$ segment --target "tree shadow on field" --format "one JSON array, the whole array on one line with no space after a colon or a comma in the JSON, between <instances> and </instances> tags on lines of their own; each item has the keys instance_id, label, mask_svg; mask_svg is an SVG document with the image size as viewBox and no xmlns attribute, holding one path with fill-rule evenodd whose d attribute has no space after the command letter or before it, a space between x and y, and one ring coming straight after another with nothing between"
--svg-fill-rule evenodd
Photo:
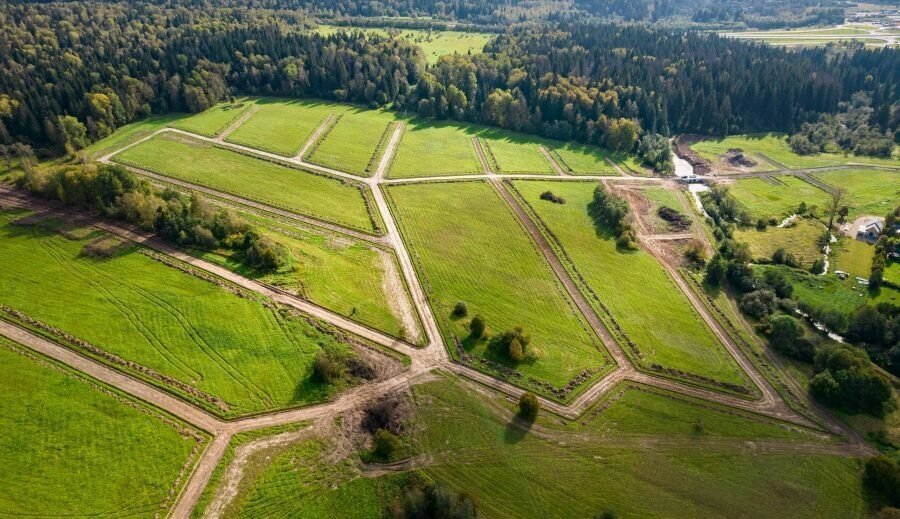
<instances>
[{"instance_id":1,"label":"tree shadow on field","mask_svg":"<svg viewBox=\"0 0 900 519\"><path fill-rule=\"evenodd\" d=\"M533 422L524 419L517 415L514 415L510 421L508 422L504 432L504 443L510 445L518 443L523 440L532 428Z\"/></svg>"}]
</instances>

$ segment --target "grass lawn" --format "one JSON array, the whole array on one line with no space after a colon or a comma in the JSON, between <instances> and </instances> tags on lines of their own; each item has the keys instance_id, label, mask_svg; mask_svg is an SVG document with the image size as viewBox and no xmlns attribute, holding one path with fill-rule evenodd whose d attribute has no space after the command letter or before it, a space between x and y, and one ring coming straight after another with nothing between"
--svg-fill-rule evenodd
<instances>
[{"instance_id":1,"label":"grass lawn","mask_svg":"<svg viewBox=\"0 0 900 519\"><path fill-rule=\"evenodd\" d=\"M835 165L850 163L878 164L883 165L900 166L900 162L897 158L891 159L884 159L872 157L823 153L812 155L799 155L793 152L787 142L787 135L778 133L734 135L728 137L702 141L694 144L690 147L707 160L714 163L718 161L719 157L731 149L739 149L749 153L762 155L792 169ZM765 166L765 170L774 169Z\"/></svg>"},{"instance_id":2,"label":"grass lawn","mask_svg":"<svg viewBox=\"0 0 900 519\"><path fill-rule=\"evenodd\" d=\"M398 335L403 326L398 307L403 304L412 305L402 292L398 293L394 287L405 288L396 259L390 252L349 237L264 217L244 214L264 235L268 235L289 249L292 259L291 269L272 273L261 273L244 265L227 250L199 253L206 259L223 265L244 275L280 287L332 311L392 335ZM419 337L418 326L405 332L412 338Z\"/></svg>"},{"instance_id":3,"label":"grass lawn","mask_svg":"<svg viewBox=\"0 0 900 519\"><path fill-rule=\"evenodd\" d=\"M343 114L333 127L328 131L327 136L310 151L307 158L309 162L359 175L370 176L374 173L385 147L389 140L394 126L389 124L395 120L394 114L384 111L360 110Z\"/></svg>"},{"instance_id":4,"label":"grass lawn","mask_svg":"<svg viewBox=\"0 0 900 519\"><path fill-rule=\"evenodd\" d=\"M155 115L126 125L119 128L111 135L86 147L84 151L90 158L95 159L114 152L125 146L150 135L160 129L176 125L187 116L183 114L169 114L165 115Z\"/></svg>"},{"instance_id":5,"label":"grass lawn","mask_svg":"<svg viewBox=\"0 0 900 519\"><path fill-rule=\"evenodd\" d=\"M760 272L766 269L780 269L792 284L794 288L793 298L799 302L804 302L811 307L829 311L847 314L854 311L863 304L870 304L875 305L881 302L889 302L895 305L900 305L900 291L886 287L882 287L876 292L870 292L867 288L860 285L851 277L846 280L841 280L832 274L821 276L813 275L807 272L788 268L783 266L761 265L754 267Z\"/></svg>"},{"instance_id":6,"label":"grass lawn","mask_svg":"<svg viewBox=\"0 0 900 519\"><path fill-rule=\"evenodd\" d=\"M674 400L648 395L625 395L625 404L616 403L585 428L572 423L569 430L559 430L554 419L538 420L534 431L525 432L509 422L510 411L500 415L505 401L488 398L464 385L442 380L414 387L418 405L417 444L427 459L434 460L423 469L436 479L472 496L483 517L555 518L563 509L568 517L592 517L607 510L621 517L721 517L725 509L756 517L866 517L867 511L861 488L859 462L856 458L792 452L790 448L756 449L746 441L782 440L790 434L780 425L768 425L755 418L703 406L689 409ZM793 437L815 443L807 434L797 434ZM694 433L694 424L701 421L703 433Z\"/></svg>"},{"instance_id":7,"label":"grass lawn","mask_svg":"<svg viewBox=\"0 0 900 519\"><path fill-rule=\"evenodd\" d=\"M387 176L395 178L425 177L470 174L481 174L482 170L472 140L476 133L467 127L449 123L443 123L420 120L413 120L407 125L397 149Z\"/></svg>"},{"instance_id":8,"label":"grass lawn","mask_svg":"<svg viewBox=\"0 0 900 519\"><path fill-rule=\"evenodd\" d=\"M782 248L795 255L804 267L810 267L815 260L823 257L822 247L818 243L825 230L825 226L817 220L804 218L797 218L792 223L784 227L768 226L765 231L759 231L754 227L736 228L734 232L734 239L738 242L749 244L752 256L756 260L771 260L772 256L777 249Z\"/></svg>"},{"instance_id":9,"label":"grass lawn","mask_svg":"<svg viewBox=\"0 0 900 519\"><path fill-rule=\"evenodd\" d=\"M605 159L613 157L613 153L603 148L570 143L553 146L551 154L559 165L570 174L577 175L618 175L617 170Z\"/></svg>"},{"instance_id":10,"label":"grass lawn","mask_svg":"<svg viewBox=\"0 0 900 519\"><path fill-rule=\"evenodd\" d=\"M227 137L228 141L286 156L294 156L329 115L343 113L348 110L350 105L342 105L325 101L292 99L265 98L257 101L258 110L239 127Z\"/></svg>"},{"instance_id":11,"label":"grass lawn","mask_svg":"<svg viewBox=\"0 0 900 519\"><path fill-rule=\"evenodd\" d=\"M872 265L874 257L874 246L852 238L845 237L841 237L839 242L833 248L833 252L832 261L834 262L833 267L836 270L841 270L849 273L853 276L858 276L868 279L871 274Z\"/></svg>"},{"instance_id":12,"label":"grass lawn","mask_svg":"<svg viewBox=\"0 0 900 519\"><path fill-rule=\"evenodd\" d=\"M515 187L556 239L587 284L585 288L597 296L586 295L600 317L607 318L597 300L607 307L625 335L635 344L640 356L637 360L646 367L656 364L730 384L745 385L746 381L735 361L693 308L687 298L653 257L644 251L620 252L611 233L596 229L587 209L596 184L592 182L514 181ZM539 200L539 194L550 189L568 202L562 205ZM632 357L637 356L626 343L623 347Z\"/></svg>"},{"instance_id":13,"label":"grass lawn","mask_svg":"<svg viewBox=\"0 0 900 519\"><path fill-rule=\"evenodd\" d=\"M562 387L585 369L597 370L610 362L598 339L589 329L538 250L506 203L490 184L479 182L457 182L434 184L396 185L387 189L404 238L410 247L435 313L452 348L454 338L459 338L465 351L476 358L511 366L506 357L489 351L485 340L472 341L467 326L470 318L455 319L450 316L454 305L461 301L468 304L469 317L479 314L484 317L490 332L496 334L520 324L531 337L530 350L539 350L541 357L532 363L527 360L515 367L523 374Z\"/></svg>"},{"instance_id":14,"label":"grass lawn","mask_svg":"<svg viewBox=\"0 0 900 519\"><path fill-rule=\"evenodd\" d=\"M363 187L325 176L319 175L241 154L183 136L162 134L114 156L117 161L261 202L295 212L368 232L374 232L375 228L365 201Z\"/></svg>"},{"instance_id":15,"label":"grass lawn","mask_svg":"<svg viewBox=\"0 0 900 519\"><path fill-rule=\"evenodd\" d=\"M823 208L829 199L828 193L821 189L799 178L789 175L783 175L775 177L771 177L773 184L759 178L749 178L737 180L729 188L729 192L751 215L754 219L774 217L780 219L795 213L800 203L805 202L809 207L816 206Z\"/></svg>"},{"instance_id":16,"label":"grass lawn","mask_svg":"<svg viewBox=\"0 0 900 519\"><path fill-rule=\"evenodd\" d=\"M885 268L884 273L884 279L896 285L900 286L900 262L896 261L888 261Z\"/></svg>"},{"instance_id":17,"label":"grass lawn","mask_svg":"<svg viewBox=\"0 0 900 519\"><path fill-rule=\"evenodd\" d=\"M539 145L546 145L545 141L528 136L500 130L486 130L479 136L485 154L493 170L499 173L518 173L555 174L551 164L539 150Z\"/></svg>"},{"instance_id":18,"label":"grass lawn","mask_svg":"<svg viewBox=\"0 0 900 519\"><path fill-rule=\"evenodd\" d=\"M201 113L180 119L169 125L173 127L210 137L217 135L226 129L231 122L235 120L253 107L256 101L241 99L233 105L227 102L218 104Z\"/></svg>"},{"instance_id":19,"label":"grass lawn","mask_svg":"<svg viewBox=\"0 0 900 519\"><path fill-rule=\"evenodd\" d=\"M83 340L107 352L176 380L173 384L151 374L144 377L216 413L229 417L265 410L323 401L334 391L311 380L313 358L323 345L343 349L347 347L300 317L292 317L267 306L262 299L255 296L241 297L225 288L165 264L141 252L139 246L127 245L110 260L82 256L82 248L94 238L89 229L66 230L65 236L57 232L59 221L47 221L33 225L13 224L23 213L0 212L0 261L4 266L0 275L0 303ZM109 361L116 366L126 370L119 361Z\"/></svg>"},{"instance_id":20,"label":"grass lawn","mask_svg":"<svg viewBox=\"0 0 900 519\"><path fill-rule=\"evenodd\" d=\"M174 503L173 499L186 479L185 475L196 460L205 438L193 429L151 407L126 396L0 337L0 425L5 433L0 438L0 461L4 465L0 475L0 516L105 516L154 517L167 512Z\"/></svg>"},{"instance_id":21,"label":"grass lawn","mask_svg":"<svg viewBox=\"0 0 900 519\"><path fill-rule=\"evenodd\" d=\"M396 38L403 39L408 42L421 47L428 64L436 64L440 56L456 54L464 55L481 53L485 45L489 42L493 35L485 33L471 32L409 29L399 31L395 29L373 28L360 28L354 27L353 30L361 30L372 33L387 35L389 30L394 33ZM316 30L323 34L329 34L349 28L321 25Z\"/></svg>"},{"instance_id":22,"label":"grass lawn","mask_svg":"<svg viewBox=\"0 0 900 519\"><path fill-rule=\"evenodd\" d=\"M849 195L849 201L847 205L850 209L849 219L852 220L859 216L872 215L882 217L900 204L900 171L868 170L840 170L817 173L814 176L830 185L846 189Z\"/></svg>"}]
</instances>

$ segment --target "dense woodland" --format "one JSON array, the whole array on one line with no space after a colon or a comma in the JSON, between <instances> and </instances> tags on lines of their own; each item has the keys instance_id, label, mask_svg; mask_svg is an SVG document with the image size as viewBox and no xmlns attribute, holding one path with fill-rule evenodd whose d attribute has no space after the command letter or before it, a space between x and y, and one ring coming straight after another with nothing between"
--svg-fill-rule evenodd
<instances>
[{"instance_id":1,"label":"dense woodland","mask_svg":"<svg viewBox=\"0 0 900 519\"><path fill-rule=\"evenodd\" d=\"M378 106L393 103L397 109L432 117L474 121L552 137L601 144L627 152L636 148L642 134L688 132L715 134L769 130L793 131L822 114L835 112L858 91L866 92L874 114L895 114L900 78L900 50L862 50L840 55L821 49L794 52L692 32L637 26L585 23L555 27L511 29L488 45L484 54L446 57L427 69L421 51L407 42L354 32L323 36L305 29L310 22L301 11L207 9L163 3L117 2L95 3L4 4L0 11L0 140L21 141L48 152L80 148L125 123L154 112L200 111L233 94L313 96ZM894 133L898 117L889 116L879 133Z\"/></svg>"}]
</instances>

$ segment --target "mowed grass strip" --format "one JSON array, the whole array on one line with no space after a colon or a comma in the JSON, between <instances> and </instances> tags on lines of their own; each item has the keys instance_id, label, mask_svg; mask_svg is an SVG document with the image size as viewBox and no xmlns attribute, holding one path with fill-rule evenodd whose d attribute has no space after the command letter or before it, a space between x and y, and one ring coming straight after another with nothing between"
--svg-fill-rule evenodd
<instances>
[{"instance_id":1,"label":"mowed grass strip","mask_svg":"<svg viewBox=\"0 0 900 519\"><path fill-rule=\"evenodd\" d=\"M210 137L216 136L223 131L234 121L248 110L252 108L255 103L250 100L242 100L234 104L228 103L221 103L214 106L201 113L197 114L171 122L169 126Z\"/></svg>"},{"instance_id":2,"label":"mowed grass strip","mask_svg":"<svg viewBox=\"0 0 900 519\"><path fill-rule=\"evenodd\" d=\"M0 303L128 361L132 361L224 401L224 407L207 398L193 397L194 402L220 415L231 416L321 401L329 397L332 390L311 380L313 358L322 346L347 348L305 320L284 315L256 296L241 297L232 291L144 255L139 247L127 245L111 259L96 259L82 255L83 248L93 238L69 239L51 229L54 222L32 225L12 224L22 213L0 212L0 261L5 266L0 273ZM183 394L182 388L153 379L157 383Z\"/></svg>"},{"instance_id":3,"label":"mowed grass strip","mask_svg":"<svg viewBox=\"0 0 900 519\"><path fill-rule=\"evenodd\" d=\"M539 146L548 144L544 141L520 134L498 130L485 130L480 137L485 154L493 169L499 173L525 173L553 175L555 172L546 157L539 151Z\"/></svg>"},{"instance_id":4,"label":"mowed grass strip","mask_svg":"<svg viewBox=\"0 0 900 519\"><path fill-rule=\"evenodd\" d=\"M795 213L801 202L805 202L808 207L816 206L823 209L829 198L828 193L822 189L794 176L788 175L772 176L770 182L759 178L747 178L738 180L729 187L729 192L750 214L754 219L775 217L780 219Z\"/></svg>"},{"instance_id":5,"label":"mowed grass strip","mask_svg":"<svg viewBox=\"0 0 900 519\"><path fill-rule=\"evenodd\" d=\"M149 136L153 133L166 127L171 127L188 116L185 114L168 114L164 115L155 115L126 125L119 128L111 135L84 148L84 152L93 159L112 153L127 145Z\"/></svg>"},{"instance_id":6,"label":"mowed grass strip","mask_svg":"<svg viewBox=\"0 0 900 519\"><path fill-rule=\"evenodd\" d=\"M778 449L782 437L775 424L765 427L749 421L723 416L715 410L696 409L686 416L664 412L672 400L649 401L653 396L636 399L626 396L625 404L607 416L621 417L625 423L604 434L593 432L607 424L604 411L588 429L569 424L557 431L553 419L538 419L539 434L524 431L510 420L512 413L498 413L503 402L489 401L467 385L441 380L413 387L417 401L428 403L417 408L417 443L426 459L434 460L423 468L431 477L471 496L484 517L546 518L559 516L562 509L567 517L592 517L605 510L622 517L718 518L724 510L738 510L755 517L865 517L867 505L861 488L859 462L853 457L794 452L791 447ZM766 437L777 440L772 449L755 449L746 444L747 440L765 442ZM741 428L726 433L723 428ZM699 421L700 431L692 432ZM673 410L684 409L675 403Z\"/></svg>"},{"instance_id":7,"label":"mowed grass strip","mask_svg":"<svg viewBox=\"0 0 900 519\"><path fill-rule=\"evenodd\" d=\"M226 138L227 141L285 156L294 156L329 115L341 114L348 109L350 105L341 105L324 101L310 100L293 100L273 98L267 98L257 101L258 110Z\"/></svg>"},{"instance_id":8,"label":"mowed grass strip","mask_svg":"<svg viewBox=\"0 0 900 519\"><path fill-rule=\"evenodd\" d=\"M900 204L900 170L896 171L856 169L838 170L816 173L812 176L836 188L844 188L850 197L846 203L850 210L848 219L854 219L859 216L872 215L883 217Z\"/></svg>"},{"instance_id":9,"label":"mowed grass strip","mask_svg":"<svg viewBox=\"0 0 900 519\"><path fill-rule=\"evenodd\" d=\"M477 133L465 127L448 123L439 123L415 120L407 124L388 173L389 178L404 178L479 174L483 172L472 141Z\"/></svg>"},{"instance_id":10,"label":"mowed grass strip","mask_svg":"<svg viewBox=\"0 0 900 519\"><path fill-rule=\"evenodd\" d=\"M515 366L522 373L561 387L584 369L598 368L608 361L607 355L567 296L542 256L505 202L490 184L477 182L393 185L387 190L404 237L413 252L434 310L446 336L466 339L463 344L470 354L506 365L505 356L492 355L484 341L467 340L469 319L476 314L483 316L490 331L497 334L520 324L531 337L531 348L536 348L543 355L536 361ZM453 320L451 313L455 304L461 301L468 304L469 318Z\"/></svg>"},{"instance_id":11,"label":"mowed grass strip","mask_svg":"<svg viewBox=\"0 0 900 519\"><path fill-rule=\"evenodd\" d=\"M164 133L118 154L114 157L116 161L243 197L301 214L371 233L376 231L366 202L363 186L281 165L228 150L182 135Z\"/></svg>"},{"instance_id":12,"label":"mowed grass strip","mask_svg":"<svg viewBox=\"0 0 900 519\"><path fill-rule=\"evenodd\" d=\"M378 160L390 137L389 125L396 120L392 114L384 111L360 110L355 112L344 114L328 132L327 136L311 150L307 158L309 162L364 176L371 176L378 164Z\"/></svg>"},{"instance_id":13,"label":"mowed grass strip","mask_svg":"<svg viewBox=\"0 0 900 519\"><path fill-rule=\"evenodd\" d=\"M656 364L726 383L743 386L747 383L738 365L708 327L686 297L654 258L644 251L623 252L617 249L614 236L607 229L597 229L588 212L596 184L592 182L523 181L512 183L543 223L556 238L586 282L637 347L641 355L639 362L645 366ZM566 199L566 204L556 204L539 199L540 194L548 190ZM589 294L588 299L601 317L606 315ZM622 345L626 352L633 355L628 346Z\"/></svg>"},{"instance_id":14,"label":"mowed grass strip","mask_svg":"<svg viewBox=\"0 0 900 519\"><path fill-rule=\"evenodd\" d=\"M192 429L141 403L121 395L98 383L0 337L0 425L5 433L0 438L0 486L0 514L12 516L107 516L152 517L171 508L182 468L191 463L201 437Z\"/></svg>"}]
</instances>

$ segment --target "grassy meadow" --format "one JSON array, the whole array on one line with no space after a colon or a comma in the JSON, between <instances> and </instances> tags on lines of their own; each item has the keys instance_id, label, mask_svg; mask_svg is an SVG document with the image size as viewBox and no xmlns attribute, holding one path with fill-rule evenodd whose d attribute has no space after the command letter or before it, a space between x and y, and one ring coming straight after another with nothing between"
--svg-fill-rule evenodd
<instances>
[{"instance_id":1,"label":"grassy meadow","mask_svg":"<svg viewBox=\"0 0 900 519\"><path fill-rule=\"evenodd\" d=\"M556 173L550 163L538 148L546 142L533 137L500 130L486 130L479 136L485 154L493 170L498 173L528 173L552 175Z\"/></svg>"},{"instance_id":2,"label":"grassy meadow","mask_svg":"<svg viewBox=\"0 0 900 519\"><path fill-rule=\"evenodd\" d=\"M824 258L823 252L819 242L826 229L825 225L815 219L797 218L784 227L777 227L769 226L763 231L759 231L755 227L735 228L733 237L738 242L748 244L753 258L757 260L770 260L775 251L781 248L795 255L803 267L809 268L816 259Z\"/></svg>"},{"instance_id":3,"label":"grassy meadow","mask_svg":"<svg viewBox=\"0 0 900 519\"><path fill-rule=\"evenodd\" d=\"M122 395L101 384L0 337L0 425L5 433L0 438L0 461L4 468L0 473L0 516L68 516L153 517L171 508L182 472L193 464L205 438L191 428L138 401Z\"/></svg>"},{"instance_id":4,"label":"grassy meadow","mask_svg":"<svg viewBox=\"0 0 900 519\"><path fill-rule=\"evenodd\" d=\"M881 302L887 302L900 306L900 291L887 287L882 287L878 291L873 292L860 285L851 277L846 280L842 280L831 274L824 276L817 276L804 271L788 268L783 266L765 265L758 265L754 268L761 272L767 269L777 269L783 272L794 288L793 299L807 304L811 307L845 314L853 311L863 304L869 304L876 305Z\"/></svg>"},{"instance_id":5,"label":"grassy meadow","mask_svg":"<svg viewBox=\"0 0 900 519\"><path fill-rule=\"evenodd\" d=\"M402 178L476 174L482 173L482 167L479 161L472 140L477 134L468 128L450 123L431 122L422 120L412 120L406 127L400 141L387 176L391 178Z\"/></svg>"},{"instance_id":6,"label":"grassy meadow","mask_svg":"<svg viewBox=\"0 0 900 519\"><path fill-rule=\"evenodd\" d=\"M255 101L243 99L233 104L226 102L217 104L203 112L179 119L169 124L170 126L209 137L213 137L224 131L229 125L255 106Z\"/></svg>"},{"instance_id":7,"label":"grassy meadow","mask_svg":"<svg viewBox=\"0 0 900 519\"><path fill-rule=\"evenodd\" d=\"M421 48L428 64L434 65L441 56L457 54L461 55L481 53L485 45L489 42L493 35L485 33L473 32L407 29L403 30L379 28L355 28L321 25L317 28L317 32L327 35L341 30L360 30L381 35L387 35L392 34L395 38L404 40Z\"/></svg>"},{"instance_id":8,"label":"grassy meadow","mask_svg":"<svg viewBox=\"0 0 900 519\"><path fill-rule=\"evenodd\" d=\"M283 314L255 296L241 297L227 289L163 263L141 252L139 247L126 244L111 258L99 259L83 255L84 246L97 237L89 228L66 229L60 221L50 220L33 223L20 219L28 214L6 211L0 214L0 261L5 266L0 275L0 303L85 341L109 353L175 380L174 384L148 374L146 378L218 414L230 417L254 412L322 401L335 390L311 380L313 358L322 347L347 348L303 319ZM122 363L110 361L119 368Z\"/></svg>"},{"instance_id":9,"label":"grassy meadow","mask_svg":"<svg viewBox=\"0 0 900 519\"><path fill-rule=\"evenodd\" d=\"M875 246L849 237L841 237L838 243L833 245L832 258L833 266L834 270L841 270L849 273L853 276L857 276L868 279L871 273L874 256Z\"/></svg>"},{"instance_id":10,"label":"grassy meadow","mask_svg":"<svg viewBox=\"0 0 900 519\"><path fill-rule=\"evenodd\" d=\"M116 155L116 161L215 189L301 214L371 233L376 231L366 204L363 187L337 179L304 171L248 156L183 136L162 134Z\"/></svg>"},{"instance_id":11,"label":"grassy meadow","mask_svg":"<svg viewBox=\"0 0 900 519\"><path fill-rule=\"evenodd\" d=\"M521 362L516 369L528 376L560 387L565 385L583 370L600 368L610 361L598 339L589 329L538 250L505 202L490 184L479 182L456 182L452 183L404 185L392 186L387 190L403 236L410 249L435 313L451 348L458 337L467 354L499 364L512 366L506 358L489 350L485 340L475 341L469 338L468 321L476 314L484 317L490 333L497 334L521 324L531 337L530 351L540 351L538 360ZM451 316L454 305L461 301L467 304L470 317L458 319Z\"/></svg>"},{"instance_id":12,"label":"grassy meadow","mask_svg":"<svg viewBox=\"0 0 900 519\"><path fill-rule=\"evenodd\" d=\"M284 156L294 156L330 114L344 113L348 106L324 101L291 99L264 98L256 101L257 111L227 137L227 141L278 154Z\"/></svg>"},{"instance_id":13,"label":"grassy meadow","mask_svg":"<svg viewBox=\"0 0 900 519\"><path fill-rule=\"evenodd\" d=\"M606 511L625 517L722 517L722 510L739 510L750 516L821 517L864 517L867 513L859 475L859 462L854 458L793 451L789 445L798 442L816 444L822 442L805 432L792 433L784 424L702 403L685 403L684 399L628 389L620 399L585 425L541 418L528 432L512 420L504 399L485 395L457 382L441 380L413 388L418 405L416 444L431 462L423 469L434 478L470 495L484 517L554 518L562 510L571 517L592 517ZM770 450L754 447L771 441L789 446Z\"/></svg>"},{"instance_id":14,"label":"grassy meadow","mask_svg":"<svg viewBox=\"0 0 900 519\"><path fill-rule=\"evenodd\" d=\"M514 181L514 186L571 259L571 263L587 284L588 299L602 318L607 319L597 300L608 308L626 336L633 341L639 353L632 351L626 343L622 345L624 350L644 366L655 364L731 384L746 385L746 379L734 360L708 327L686 297L657 261L643 250L624 252L617 249L614 236L605 229L598 229L587 212L596 184L591 182ZM539 194L548 190L566 199L566 204L555 204L539 199Z\"/></svg>"},{"instance_id":15,"label":"grassy meadow","mask_svg":"<svg viewBox=\"0 0 900 519\"><path fill-rule=\"evenodd\" d=\"M267 235L288 248L292 261L290 269L262 273L247 266L226 249L200 253L203 258L222 265L243 275L281 288L341 315L392 335L398 335L404 326L397 307L398 301L406 299L405 304L411 305L404 293L396 291L396 287L406 288L394 254L378 247L344 235L262 216L245 214L263 235ZM406 329L406 333L412 338L419 337L419 329Z\"/></svg>"},{"instance_id":16,"label":"grassy meadow","mask_svg":"<svg viewBox=\"0 0 900 519\"><path fill-rule=\"evenodd\" d=\"M105 155L113 153L121 148L148 136L161 129L175 126L188 116L184 114L168 114L166 115L155 115L126 125L119 128L111 135L86 147L83 151L92 159L97 159Z\"/></svg>"},{"instance_id":17,"label":"grassy meadow","mask_svg":"<svg viewBox=\"0 0 900 519\"><path fill-rule=\"evenodd\" d=\"M331 127L324 139L311 149L306 158L309 162L364 176L370 176L374 173L385 147L388 143L395 118L393 114L385 111L360 110L341 115L339 120Z\"/></svg>"},{"instance_id":18,"label":"grassy meadow","mask_svg":"<svg viewBox=\"0 0 900 519\"><path fill-rule=\"evenodd\" d=\"M842 188L847 191L849 199L847 204L850 210L848 218L852 220L860 216L868 215L883 216L900 205L900 171L870 170L839 170L816 173L815 177L828 184L837 188Z\"/></svg>"},{"instance_id":19,"label":"grassy meadow","mask_svg":"<svg viewBox=\"0 0 900 519\"><path fill-rule=\"evenodd\" d=\"M789 175L783 175L775 177L770 177L770 182L760 178L747 178L738 180L729 186L729 192L751 215L754 219L775 217L779 219L794 214L802 201L809 207L815 206L824 208L829 199L828 193L821 189L799 178Z\"/></svg>"},{"instance_id":20,"label":"grassy meadow","mask_svg":"<svg viewBox=\"0 0 900 519\"><path fill-rule=\"evenodd\" d=\"M554 146L550 151L551 155L565 172L575 175L618 175L613 165L609 163L607 159L612 159L614 153L602 148L571 143Z\"/></svg>"}]
</instances>

